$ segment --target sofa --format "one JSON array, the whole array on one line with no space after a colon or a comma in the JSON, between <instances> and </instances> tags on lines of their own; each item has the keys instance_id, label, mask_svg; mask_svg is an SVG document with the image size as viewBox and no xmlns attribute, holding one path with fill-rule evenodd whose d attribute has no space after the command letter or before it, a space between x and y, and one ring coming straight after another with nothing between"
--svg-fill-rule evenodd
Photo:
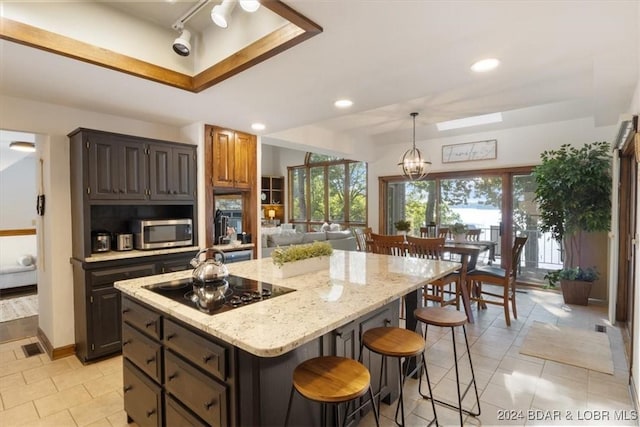
<instances>
[{"instance_id":1,"label":"sofa","mask_svg":"<svg viewBox=\"0 0 640 427\"><path fill-rule=\"evenodd\" d=\"M291 231L283 230L279 233L263 234L262 239L262 257L270 257L277 247L285 247L293 245L306 244L318 241L328 241L334 249L353 251L357 250L357 243L354 235L350 230L338 231L329 231L307 232L302 233Z\"/></svg>"},{"instance_id":2,"label":"sofa","mask_svg":"<svg viewBox=\"0 0 640 427\"><path fill-rule=\"evenodd\" d=\"M0 240L0 290L31 285L35 285L37 282L36 254L37 246L36 235L21 235L17 236L3 236Z\"/></svg>"}]
</instances>

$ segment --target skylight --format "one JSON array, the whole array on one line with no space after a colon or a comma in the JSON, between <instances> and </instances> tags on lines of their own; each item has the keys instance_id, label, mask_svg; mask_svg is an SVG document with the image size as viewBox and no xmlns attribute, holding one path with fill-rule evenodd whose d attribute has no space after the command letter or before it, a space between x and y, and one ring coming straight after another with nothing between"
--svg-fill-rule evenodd
<instances>
[{"instance_id":1,"label":"skylight","mask_svg":"<svg viewBox=\"0 0 640 427\"><path fill-rule=\"evenodd\" d=\"M488 114L475 116L459 119L442 122L436 124L438 130L441 131L449 130L480 125L488 124L493 123L498 123L503 121L502 114L500 112Z\"/></svg>"}]
</instances>

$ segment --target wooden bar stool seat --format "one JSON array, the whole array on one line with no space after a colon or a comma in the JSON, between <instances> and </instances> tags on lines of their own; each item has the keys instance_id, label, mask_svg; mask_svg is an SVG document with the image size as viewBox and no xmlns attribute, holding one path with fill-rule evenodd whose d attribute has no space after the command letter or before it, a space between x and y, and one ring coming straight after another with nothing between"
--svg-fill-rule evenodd
<instances>
[{"instance_id":1,"label":"wooden bar stool seat","mask_svg":"<svg viewBox=\"0 0 640 427\"><path fill-rule=\"evenodd\" d=\"M375 407L373 393L370 386L370 374L367 368L359 362L348 358L333 356L323 356L307 360L298 365L294 370L290 397L284 426L288 425L294 390L307 399L324 404L333 404L348 403L364 395L369 392L376 422L379 426L378 414ZM349 410L345 408L344 424L346 425ZM336 409L336 420L335 425L339 425L339 411Z\"/></svg>"},{"instance_id":2,"label":"wooden bar stool seat","mask_svg":"<svg viewBox=\"0 0 640 427\"><path fill-rule=\"evenodd\" d=\"M378 409L380 405L379 401L382 388L382 378L387 357L395 357L398 361L398 372L401 374L399 380L400 385L398 406L397 406L395 415L396 423L402 426L405 426L405 419L403 397L403 388L408 372L402 370L402 358L406 358L422 356L421 360L420 371L424 368L426 373L426 366L424 357L425 341L420 335L413 331L397 327L377 327L365 331L361 338L361 346L360 357L362 357L362 347L366 347L369 351L381 355L382 359L378 392ZM434 419L429 425L434 422L437 424L437 417L435 417L435 406L432 401L432 405L434 412ZM398 415L399 411L401 415L401 423L398 422ZM408 370L408 362L406 365Z\"/></svg>"},{"instance_id":3,"label":"wooden bar stool seat","mask_svg":"<svg viewBox=\"0 0 640 427\"><path fill-rule=\"evenodd\" d=\"M426 343L428 326L450 327L452 337L457 388L458 406L434 398L431 387L428 374L426 375L429 391L429 395L424 394L421 389L422 383L422 377L420 377L419 386L419 392L425 398L444 406L457 410L459 412L460 426L464 425L463 418L463 412L475 417L480 415L480 405L478 392L466 331L467 316L462 312L441 307L427 307L425 308L419 308L414 311L415 318L425 324L424 339ZM462 326L464 335L465 342L471 373L471 380L463 392L461 389L455 334L454 328ZM470 389L473 384L476 398L477 412L471 410L463 409L462 405L462 401ZM424 371L428 372L426 366Z\"/></svg>"}]
</instances>

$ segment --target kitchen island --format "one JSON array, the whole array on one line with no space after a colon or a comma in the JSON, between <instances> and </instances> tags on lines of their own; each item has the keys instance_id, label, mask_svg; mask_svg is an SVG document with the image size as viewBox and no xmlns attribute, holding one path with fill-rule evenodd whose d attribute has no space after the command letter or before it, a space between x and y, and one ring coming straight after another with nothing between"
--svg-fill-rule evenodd
<instances>
[{"instance_id":1,"label":"kitchen island","mask_svg":"<svg viewBox=\"0 0 640 427\"><path fill-rule=\"evenodd\" d=\"M204 313L150 291L145 286L189 277L190 271L165 274L117 282L115 287L123 293L123 353L125 357L125 410L140 425L161 425L180 420L215 425L282 425L292 371L300 361L320 355L334 354L357 358L359 354L359 336L362 331L372 327L398 324L398 299L421 288L423 284L454 271L460 264L446 261L436 261L336 250L331 257L329 270L283 279L276 278L272 259L266 258L227 265L230 274L293 289L290 293L214 315ZM315 425L319 419L319 407L299 399L293 413L294 424ZM128 399L127 386L132 393L135 386L147 390L148 402L157 404L156 408L137 408L140 397ZM392 399L396 392L395 373L389 369L383 383ZM153 356L145 357L130 351L127 347L152 351ZM379 361L366 358L365 362L374 373ZM215 390L215 396L202 398L201 390ZM208 349L213 356L193 354ZM190 380L180 387L181 377ZM216 367L207 372L214 359Z\"/></svg>"}]
</instances>

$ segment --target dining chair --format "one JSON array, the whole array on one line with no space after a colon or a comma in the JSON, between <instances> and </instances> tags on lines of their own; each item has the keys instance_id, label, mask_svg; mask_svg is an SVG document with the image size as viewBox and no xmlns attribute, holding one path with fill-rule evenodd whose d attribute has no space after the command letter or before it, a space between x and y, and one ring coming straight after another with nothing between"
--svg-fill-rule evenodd
<instances>
[{"instance_id":1,"label":"dining chair","mask_svg":"<svg viewBox=\"0 0 640 427\"><path fill-rule=\"evenodd\" d=\"M437 237L445 238L445 239L449 238L449 228L447 227L439 227L438 230L438 235Z\"/></svg>"},{"instance_id":2,"label":"dining chair","mask_svg":"<svg viewBox=\"0 0 640 427\"><path fill-rule=\"evenodd\" d=\"M479 241L480 239L481 229L471 229L466 231L466 240L471 241Z\"/></svg>"},{"instance_id":3,"label":"dining chair","mask_svg":"<svg viewBox=\"0 0 640 427\"><path fill-rule=\"evenodd\" d=\"M485 308L487 303L497 305L502 305L504 309L506 323L509 327L511 323L509 312L509 305L510 301L514 318L517 319L516 295L516 286L517 272L520 256L528 237L516 237L514 243L512 250L512 256L505 268L489 265L480 267L467 273L467 279L473 284L472 291L471 300L478 302L478 309ZM502 287L502 293L481 288L485 283Z\"/></svg>"},{"instance_id":4,"label":"dining chair","mask_svg":"<svg viewBox=\"0 0 640 427\"><path fill-rule=\"evenodd\" d=\"M419 232L420 230L420 236L421 238L425 238L428 237L428 231L427 227L420 227Z\"/></svg>"},{"instance_id":5,"label":"dining chair","mask_svg":"<svg viewBox=\"0 0 640 427\"><path fill-rule=\"evenodd\" d=\"M370 235L370 243L371 253L400 256L406 256L407 252L407 246L405 243L405 237L402 235L383 235L372 233Z\"/></svg>"},{"instance_id":6,"label":"dining chair","mask_svg":"<svg viewBox=\"0 0 640 427\"><path fill-rule=\"evenodd\" d=\"M442 306L449 305L455 305L459 310L460 300L460 286L462 286L460 272L454 272L425 285L423 289L423 296L425 304L429 301L433 301L438 303ZM427 259L438 260L443 260L445 238L421 238L410 236L406 236L409 256ZM454 290L450 287L455 286Z\"/></svg>"},{"instance_id":7,"label":"dining chair","mask_svg":"<svg viewBox=\"0 0 640 427\"><path fill-rule=\"evenodd\" d=\"M371 252L370 248L368 248L368 239L369 241L372 230L369 226L363 229L361 228L356 228L354 231L358 247L358 251L365 252Z\"/></svg>"}]
</instances>

